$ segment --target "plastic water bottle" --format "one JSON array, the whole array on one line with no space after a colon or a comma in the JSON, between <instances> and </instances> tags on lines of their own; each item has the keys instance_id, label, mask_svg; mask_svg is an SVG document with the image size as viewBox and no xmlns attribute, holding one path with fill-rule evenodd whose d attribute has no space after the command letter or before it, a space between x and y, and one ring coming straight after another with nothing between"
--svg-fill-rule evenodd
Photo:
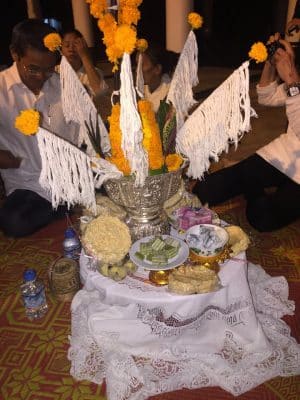
<instances>
[{"instance_id":1,"label":"plastic water bottle","mask_svg":"<svg viewBox=\"0 0 300 400\"><path fill-rule=\"evenodd\" d=\"M68 227L70 228L67 228L64 235L63 248L64 257L72 259L78 261L79 259L80 254L81 250L81 244L79 239L75 231L72 227Z\"/></svg>"},{"instance_id":2,"label":"plastic water bottle","mask_svg":"<svg viewBox=\"0 0 300 400\"><path fill-rule=\"evenodd\" d=\"M33 269L27 269L23 275L23 283L21 286L21 292L25 308L26 315L31 321L42 317L47 313L48 307L45 294L45 288L43 282L39 279L37 277L36 271Z\"/></svg>"}]
</instances>

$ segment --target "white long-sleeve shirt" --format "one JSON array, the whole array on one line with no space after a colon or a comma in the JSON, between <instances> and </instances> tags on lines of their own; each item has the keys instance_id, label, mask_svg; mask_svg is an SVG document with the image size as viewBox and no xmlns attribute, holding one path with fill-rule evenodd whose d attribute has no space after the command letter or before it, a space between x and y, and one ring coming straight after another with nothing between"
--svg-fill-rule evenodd
<instances>
[{"instance_id":1,"label":"white long-sleeve shirt","mask_svg":"<svg viewBox=\"0 0 300 400\"><path fill-rule=\"evenodd\" d=\"M285 105L288 122L287 132L282 134L277 138L257 151L257 154L297 183L300 184L300 95L292 97L288 97L284 88L284 84L277 84L277 82L273 82L269 85L264 87L257 86L258 102L263 105L272 106L280 106Z\"/></svg>"},{"instance_id":2,"label":"white long-sleeve shirt","mask_svg":"<svg viewBox=\"0 0 300 400\"><path fill-rule=\"evenodd\" d=\"M36 136L25 136L14 127L15 122L15 118L19 115L20 111L33 108L39 111L42 117L39 125L74 144L77 144L78 134L78 126L73 123L66 123L63 114L61 102L61 97L60 82L58 74L54 73L45 83L38 96L28 89L21 80L15 63L9 68L0 72L0 149L5 150L9 150L13 155L22 159L21 164L19 168L2 169L0 171L5 187L7 195L18 189L25 189L33 191L50 201L52 196L43 189L39 183L39 178L41 170L41 159L37 142Z\"/></svg>"}]
</instances>

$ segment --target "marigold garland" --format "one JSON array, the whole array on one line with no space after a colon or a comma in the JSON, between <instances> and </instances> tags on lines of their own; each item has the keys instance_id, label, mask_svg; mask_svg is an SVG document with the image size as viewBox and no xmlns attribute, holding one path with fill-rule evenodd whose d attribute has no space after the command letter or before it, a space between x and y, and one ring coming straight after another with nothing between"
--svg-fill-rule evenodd
<instances>
[{"instance_id":1,"label":"marigold garland","mask_svg":"<svg viewBox=\"0 0 300 400\"><path fill-rule=\"evenodd\" d=\"M62 41L60 35L57 33L51 33L47 35L46 35L43 40L45 47L49 49L50 51L54 52L60 49L62 44Z\"/></svg>"},{"instance_id":2,"label":"marigold garland","mask_svg":"<svg viewBox=\"0 0 300 400\"><path fill-rule=\"evenodd\" d=\"M131 171L129 162L125 157L123 151L121 147L122 135L120 127L120 104L115 104L117 105L113 105L111 114L108 118L109 123L110 127L109 131L109 135L111 146L111 157L107 157L106 159L117 166L118 169L125 175L130 175Z\"/></svg>"},{"instance_id":3,"label":"marigold garland","mask_svg":"<svg viewBox=\"0 0 300 400\"><path fill-rule=\"evenodd\" d=\"M152 105L149 101L145 100L140 100L138 103L138 108L141 118L142 122L143 138L143 145L144 149L148 152L149 164L149 170L157 170L163 167L164 163L164 158L162 149L162 145L160 136L159 127L156 121L155 114L153 110Z\"/></svg>"},{"instance_id":4,"label":"marigold garland","mask_svg":"<svg viewBox=\"0 0 300 400\"><path fill-rule=\"evenodd\" d=\"M26 110L22 110L15 120L15 128L25 135L33 135L37 133L39 126L40 119L40 115L38 111L33 109L30 109Z\"/></svg>"},{"instance_id":5,"label":"marigold garland","mask_svg":"<svg viewBox=\"0 0 300 400\"><path fill-rule=\"evenodd\" d=\"M170 154L166 156L165 163L167 168L169 172L178 170L181 166L183 162L183 160L181 156L179 154L175 153L174 154Z\"/></svg>"},{"instance_id":6,"label":"marigold garland","mask_svg":"<svg viewBox=\"0 0 300 400\"><path fill-rule=\"evenodd\" d=\"M266 46L261 42L257 42L252 45L250 50L248 54L250 58L256 61L256 63L264 62L267 60L268 56L268 54Z\"/></svg>"},{"instance_id":7,"label":"marigold garland","mask_svg":"<svg viewBox=\"0 0 300 400\"><path fill-rule=\"evenodd\" d=\"M106 53L109 60L113 65L113 72L117 70L118 68L119 61L125 52L130 54L134 51L136 44L136 30L135 26L140 18L140 12L137 7L142 3L142 0L119 0L118 5L118 22L111 11L108 9L106 0L85 0L90 6L90 12L94 17L98 19L98 26L103 34L103 42L106 47Z\"/></svg>"},{"instance_id":8,"label":"marigold garland","mask_svg":"<svg viewBox=\"0 0 300 400\"><path fill-rule=\"evenodd\" d=\"M203 20L202 15L201 17L198 13L192 12L188 14L188 22L191 26L192 29L199 29L203 24Z\"/></svg>"}]
</instances>

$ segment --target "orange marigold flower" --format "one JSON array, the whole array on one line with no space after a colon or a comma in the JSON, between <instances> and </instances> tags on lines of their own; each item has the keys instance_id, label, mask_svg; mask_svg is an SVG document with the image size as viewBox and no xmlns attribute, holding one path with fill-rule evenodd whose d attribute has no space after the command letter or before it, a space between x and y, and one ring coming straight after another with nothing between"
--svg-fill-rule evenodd
<instances>
[{"instance_id":1,"label":"orange marigold flower","mask_svg":"<svg viewBox=\"0 0 300 400\"><path fill-rule=\"evenodd\" d=\"M159 129L152 106L150 102L146 100L140 100L138 103L138 109L141 117L143 134L143 148L147 151L149 160L149 170L155 170L160 169L164 164L164 159L160 134Z\"/></svg>"},{"instance_id":2,"label":"orange marigold flower","mask_svg":"<svg viewBox=\"0 0 300 400\"><path fill-rule=\"evenodd\" d=\"M250 50L248 54L250 58L256 61L256 63L258 63L266 61L268 57L267 49L265 45L261 42L257 42L252 45Z\"/></svg>"},{"instance_id":3,"label":"orange marigold flower","mask_svg":"<svg viewBox=\"0 0 300 400\"><path fill-rule=\"evenodd\" d=\"M25 135L33 135L37 133L39 126L40 119L40 115L39 112L33 109L30 109L26 110L22 110L15 120L15 128Z\"/></svg>"},{"instance_id":4,"label":"orange marigold flower","mask_svg":"<svg viewBox=\"0 0 300 400\"><path fill-rule=\"evenodd\" d=\"M108 117L109 124L110 126L109 131L109 135L111 146L111 157L107 157L106 159L116 165L118 169L126 175L130 175L131 171L129 162L125 157L123 151L121 147L122 135L120 127L120 106L121 105L117 104L112 107L112 111L110 117Z\"/></svg>"},{"instance_id":5,"label":"orange marigold flower","mask_svg":"<svg viewBox=\"0 0 300 400\"><path fill-rule=\"evenodd\" d=\"M169 172L178 170L182 164L183 162L183 161L182 157L178 154L174 153L175 154L170 154L166 156L165 163L167 168Z\"/></svg>"},{"instance_id":6,"label":"orange marigold flower","mask_svg":"<svg viewBox=\"0 0 300 400\"><path fill-rule=\"evenodd\" d=\"M54 52L60 48L62 43L62 41L60 35L57 33L51 33L47 35L46 35L43 40L45 47L49 49L50 51Z\"/></svg>"},{"instance_id":7,"label":"orange marigold flower","mask_svg":"<svg viewBox=\"0 0 300 400\"><path fill-rule=\"evenodd\" d=\"M123 55L126 51L126 53L130 54L134 51L136 42L136 30L130 26L128 25L122 25L117 28L117 30L115 34L115 46L121 50Z\"/></svg>"},{"instance_id":8,"label":"orange marigold flower","mask_svg":"<svg viewBox=\"0 0 300 400\"><path fill-rule=\"evenodd\" d=\"M138 22L140 18L140 11L135 7L131 7L125 6L127 7L123 7L120 9L119 18L119 23L122 24L132 25L131 24L137 25Z\"/></svg>"},{"instance_id":9,"label":"orange marigold flower","mask_svg":"<svg viewBox=\"0 0 300 400\"><path fill-rule=\"evenodd\" d=\"M192 29L199 29L203 24L203 20L202 15L201 17L198 13L192 12L188 14L188 21L191 26Z\"/></svg>"},{"instance_id":10,"label":"orange marigold flower","mask_svg":"<svg viewBox=\"0 0 300 400\"><path fill-rule=\"evenodd\" d=\"M100 18L103 15L107 8L107 4L106 0L92 0L90 3L90 12L92 16L96 18Z\"/></svg>"},{"instance_id":11,"label":"orange marigold flower","mask_svg":"<svg viewBox=\"0 0 300 400\"><path fill-rule=\"evenodd\" d=\"M136 43L136 49L140 52L145 52L148 47L148 43L146 39L140 38L142 39L138 39Z\"/></svg>"}]
</instances>

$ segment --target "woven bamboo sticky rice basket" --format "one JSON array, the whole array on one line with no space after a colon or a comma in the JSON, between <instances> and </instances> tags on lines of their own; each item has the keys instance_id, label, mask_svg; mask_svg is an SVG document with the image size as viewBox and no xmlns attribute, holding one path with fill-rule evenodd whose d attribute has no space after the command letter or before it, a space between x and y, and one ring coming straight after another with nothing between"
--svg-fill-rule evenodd
<instances>
[{"instance_id":1,"label":"woven bamboo sticky rice basket","mask_svg":"<svg viewBox=\"0 0 300 400\"><path fill-rule=\"evenodd\" d=\"M52 292L57 299L61 301L71 301L73 297L80 288L80 281L78 264L75 260L67 258L60 257L51 264L49 268L49 282L50 288Z\"/></svg>"}]
</instances>

